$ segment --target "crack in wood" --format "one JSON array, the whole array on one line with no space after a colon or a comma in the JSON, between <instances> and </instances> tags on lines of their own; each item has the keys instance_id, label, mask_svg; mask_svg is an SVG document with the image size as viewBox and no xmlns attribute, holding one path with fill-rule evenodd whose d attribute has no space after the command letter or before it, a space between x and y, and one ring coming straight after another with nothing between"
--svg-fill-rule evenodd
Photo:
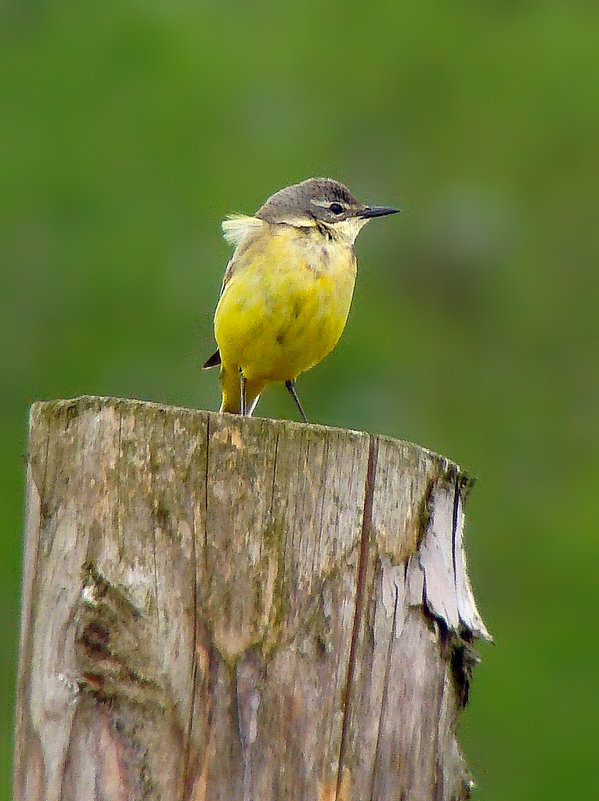
<instances>
[{"instance_id":1,"label":"crack in wood","mask_svg":"<svg viewBox=\"0 0 599 801\"><path fill-rule=\"evenodd\" d=\"M122 428L123 414L121 409L118 409L118 444L116 458L116 524L119 554L122 558L123 536L122 538L121 513L121 460L123 455L122 448Z\"/></svg>"},{"instance_id":2,"label":"crack in wood","mask_svg":"<svg viewBox=\"0 0 599 801\"><path fill-rule=\"evenodd\" d=\"M451 538L452 550L452 560L454 577L454 581L456 585L456 593L457 591L457 541L458 521L459 509L461 497L461 477L457 473L454 478L454 496L452 520Z\"/></svg>"},{"instance_id":3,"label":"crack in wood","mask_svg":"<svg viewBox=\"0 0 599 801\"><path fill-rule=\"evenodd\" d=\"M187 722L183 766L183 777L181 801L184 801L187 794L187 788L191 786L190 782L196 780L191 775L192 736L196 702L198 674L198 618L199 612L197 536L195 517L193 510L190 516L191 532L191 555L193 582L192 643L191 688L190 693L189 718ZM203 535L204 543L203 552L206 556L208 495L208 468L210 433L210 421L207 417L205 427L204 450L205 462L203 504L203 518L204 528Z\"/></svg>"},{"instance_id":4,"label":"crack in wood","mask_svg":"<svg viewBox=\"0 0 599 801\"><path fill-rule=\"evenodd\" d=\"M399 599L399 588L396 583L395 588L395 595L393 615L393 620L389 637L386 660L383 688L379 713L379 717L377 729L377 736L373 762L370 786L370 801L375 801L375 786L376 778L380 763L380 753L383 725L383 717L388 705L389 684L391 665L393 644L396 637L397 616Z\"/></svg>"},{"instance_id":5,"label":"crack in wood","mask_svg":"<svg viewBox=\"0 0 599 801\"><path fill-rule=\"evenodd\" d=\"M356 652L362 620L364 601L364 590L372 523L372 509L376 468L377 442L375 437L370 436L363 511L361 538L357 574L354 617L348 662L346 683L343 698L343 710L335 800L342 799L342 790L344 782L344 773L349 720L349 714L356 662Z\"/></svg>"}]
</instances>

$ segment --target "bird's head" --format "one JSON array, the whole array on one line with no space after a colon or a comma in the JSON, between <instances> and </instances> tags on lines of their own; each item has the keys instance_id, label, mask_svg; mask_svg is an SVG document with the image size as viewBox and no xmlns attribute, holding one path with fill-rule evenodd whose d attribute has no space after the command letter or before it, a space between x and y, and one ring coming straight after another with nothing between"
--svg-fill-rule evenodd
<instances>
[{"instance_id":1,"label":"bird's head","mask_svg":"<svg viewBox=\"0 0 599 801\"><path fill-rule=\"evenodd\" d=\"M317 227L325 234L346 239L353 243L360 230L370 219L396 213L399 209L381 206L368 206L358 201L344 185L336 180L325 178L311 178L282 189L271 196L256 213L255 217L269 223L289 225L300 228Z\"/></svg>"}]
</instances>

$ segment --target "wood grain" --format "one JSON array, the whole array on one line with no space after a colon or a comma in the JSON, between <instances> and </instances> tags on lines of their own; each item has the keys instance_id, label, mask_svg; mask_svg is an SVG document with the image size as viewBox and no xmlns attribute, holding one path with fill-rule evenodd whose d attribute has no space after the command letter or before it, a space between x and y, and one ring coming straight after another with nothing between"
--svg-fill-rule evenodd
<instances>
[{"instance_id":1,"label":"wood grain","mask_svg":"<svg viewBox=\"0 0 599 801\"><path fill-rule=\"evenodd\" d=\"M467 572L463 544L463 499L470 485L456 465L416 445L352 431L166 407L138 401L85 397L33 405L31 413L21 641L17 712L15 787L16 801L82 801L156 799L163 801L314 799L405 799L425 801L469 798L470 779L455 737L457 715L467 699L475 638L489 638L475 604Z\"/></svg>"}]
</instances>

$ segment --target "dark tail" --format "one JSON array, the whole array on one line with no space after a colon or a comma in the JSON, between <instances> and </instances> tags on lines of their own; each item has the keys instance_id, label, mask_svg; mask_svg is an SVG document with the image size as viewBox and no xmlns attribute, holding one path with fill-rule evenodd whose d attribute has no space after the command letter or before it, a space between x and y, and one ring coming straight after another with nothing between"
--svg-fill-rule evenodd
<instances>
[{"instance_id":1,"label":"dark tail","mask_svg":"<svg viewBox=\"0 0 599 801\"><path fill-rule=\"evenodd\" d=\"M207 361L203 365L203 369L208 369L212 367L217 366L221 364L221 357L218 348L215 353L207 359Z\"/></svg>"}]
</instances>

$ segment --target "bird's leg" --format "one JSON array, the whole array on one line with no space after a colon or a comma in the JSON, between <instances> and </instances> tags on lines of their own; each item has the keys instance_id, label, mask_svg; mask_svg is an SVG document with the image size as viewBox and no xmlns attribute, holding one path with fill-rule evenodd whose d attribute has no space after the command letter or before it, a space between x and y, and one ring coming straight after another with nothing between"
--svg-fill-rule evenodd
<instances>
[{"instance_id":1,"label":"bird's leg","mask_svg":"<svg viewBox=\"0 0 599 801\"><path fill-rule=\"evenodd\" d=\"M247 413L246 398L246 380L241 369L240 370L240 414L244 417Z\"/></svg>"},{"instance_id":2,"label":"bird's leg","mask_svg":"<svg viewBox=\"0 0 599 801\"><path fill-rule=\"evenodd\" d=\"M301 416L303 422L307 423L308 421L305 414L295 389L294 382L293 380L289 380L284 383L286 387L293 399L298 409Z\"/></svg>"}]
</instances>

